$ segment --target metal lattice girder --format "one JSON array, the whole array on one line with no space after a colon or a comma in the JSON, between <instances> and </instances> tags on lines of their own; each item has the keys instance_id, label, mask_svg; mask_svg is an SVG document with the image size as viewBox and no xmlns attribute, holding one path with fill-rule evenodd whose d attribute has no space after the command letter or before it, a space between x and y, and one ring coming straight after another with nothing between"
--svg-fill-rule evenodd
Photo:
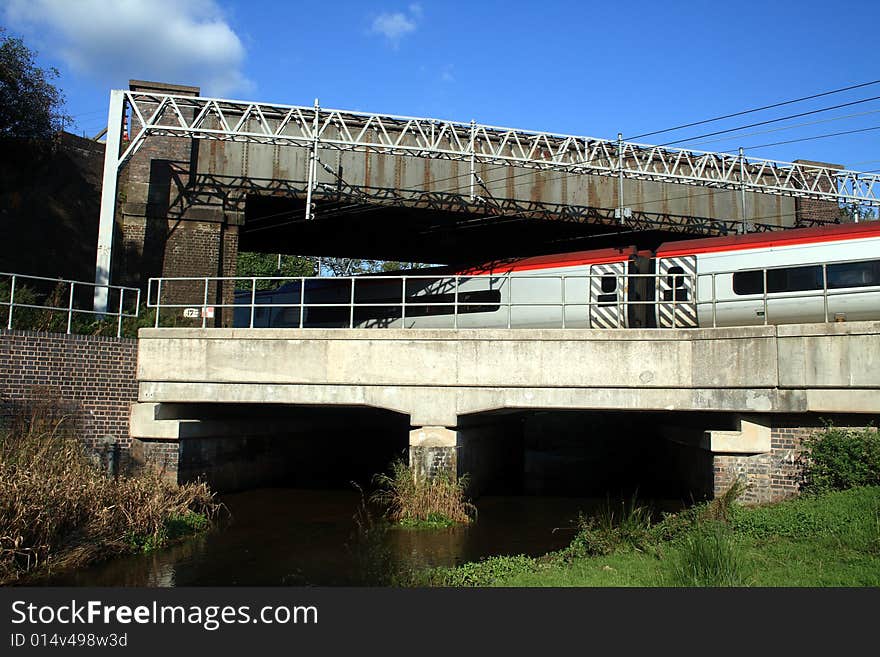
<instances>
[{"instance_id":1,"label":"metal lattice girder","mask_svg":"<svg viewBox=\"0 0 880 657\"><path fill-rule=\"evenodd\" d=\"M704 235L725 235L737 233L741 221L706 217L635 211L621 222L615 215L615 209L510 198L479 198L472 201L467 193L416 190L356 185L341 181L336 185L318 183L316 199L329 204L318 213L320 217L360 216L390 208L412 208L473 215L475 223L525 220L530 219L553 220L607 226L623 230L655 230ZM181 217L191 206L214 207L244 211L248 194L276 193L289 197L304 197L308 182L210 174L197 174L183 179L184 170L172 166L172 179L175 183L175 194L169 210L169 216ZM784 227L773 224L750 222L751 231L758 232L780 230ZM818 217L802 219L798 226L825 225L835 221ZM282 223L295 223L299 221L286 217Z\"/></svg>"},{"instance_id":2,"label":"metal lattice girder","mask_svg":"<svg viewBox=\"0 0 880 657\"><path fill-rule=\"evenodd\" d=\"M315 107L304 107L177 95L124 91L125 98L137 122L138 131L119 160L120 165L133 155L151 134L279 145L331 148L464 161L596 175L710 187L876 206L880 206L880 175L839 169L802 162L792 163L707 152L684 150L584 137L553 134L441 120L344 111Z\"/></svg>"}]
</instances>

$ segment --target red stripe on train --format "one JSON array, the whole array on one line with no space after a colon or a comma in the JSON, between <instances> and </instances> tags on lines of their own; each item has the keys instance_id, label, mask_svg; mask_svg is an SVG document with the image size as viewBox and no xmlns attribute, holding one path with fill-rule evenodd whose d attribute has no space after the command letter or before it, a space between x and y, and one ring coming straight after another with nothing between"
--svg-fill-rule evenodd
<instances>
[{"instance_id":1,"label":"red stripe on train","mask_svg":"<svg viewBox=\"0 0 880 657\"><path fill-rule=\"evenodd\" d=\"M728 237L710 238L695 240L664 243L655 253L658 258L760 248L766 248L874 237L880 237L880 221L856 223L813 228L795 229L776 232L751 234Z\"/></svg>"}]
</instances>

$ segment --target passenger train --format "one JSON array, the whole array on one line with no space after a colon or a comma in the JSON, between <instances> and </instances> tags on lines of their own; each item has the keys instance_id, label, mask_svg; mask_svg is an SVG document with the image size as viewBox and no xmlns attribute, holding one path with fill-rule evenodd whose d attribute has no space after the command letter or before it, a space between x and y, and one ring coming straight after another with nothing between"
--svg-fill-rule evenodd
<instances>
[{"instance_id":1,"label":"passenger train","mask_svg":"<svg viewBox=\"0 0 880 657\"><path fill-rule=\"evenodd\" d=\"M440 267L372 276L296 280L275 290L256 293L252 311L250 292L237 295L235 317L235 325L260 327L555 328L677 328L867 320L880 320L880 222L871 222L664 243L652 252L631 247L585 251L507 260L463 268Z\"/></svg>"}]
</instances>

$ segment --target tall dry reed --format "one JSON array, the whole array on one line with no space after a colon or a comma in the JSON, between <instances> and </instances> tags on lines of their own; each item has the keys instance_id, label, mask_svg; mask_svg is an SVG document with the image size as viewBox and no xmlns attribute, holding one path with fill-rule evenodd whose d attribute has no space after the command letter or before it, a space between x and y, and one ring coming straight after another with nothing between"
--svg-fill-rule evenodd
<instances>
[{"instance_id":1,"label":"tall dry reed","mask_svg":"<svg viewBox=\"0 0 880 657\"><path fill-rule=\"evenodd\" d=\"M374 476L374 482L377 486L376 492L371 496L371 500L386 507L386 515L392 522L405 523L409 521L422 522L444 522L468 524L474 518L476 509L467 499L465 494L467 483L466 476L456 479L452 473L444 471L436 474L433 478L418 477L412 468L399 459L392 463L389 474L382 473Z\"/></svg>"},{"instance_id":2,"label":"tall dry reed","mask_svg":"<svg viewBox=\"0 0 880 657\"><path fill-rule=\"evenodd\" d=\"M195 516L210 517L217 509L212 494L204 483L175 486L154 473L108 478L88 456L75 434L73 417L60 412L50 399L35 405L29 416L12 418L0 432L0 583L10 583L37 572L80 565L147 545L160 546L168 538L168 523Z\"/></svg>"}]
</instances>

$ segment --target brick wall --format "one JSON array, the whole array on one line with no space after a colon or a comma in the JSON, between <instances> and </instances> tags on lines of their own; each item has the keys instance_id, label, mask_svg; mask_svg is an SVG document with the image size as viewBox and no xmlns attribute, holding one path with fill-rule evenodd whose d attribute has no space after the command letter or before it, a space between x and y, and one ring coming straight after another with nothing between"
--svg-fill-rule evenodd
<instances>
[{"instance_id":1,"label":"brick wall","mask_svg":"<svg viewBox=\"0 0 880 657\"><path fill-rule=\"evenodd\" d=\"M238 232L239 212L228 212L224 204L203 206L188 197L188 190L199 166L200 141L172 136L149 136L120 173L115 243L119 246L114 254L113 281L145 288L149 277L235 276L238 251ZM131 81L132 90L145 90L182 95L199 95L199 88ZM232 287L227 290L219 290L213 302L232 303ZM196 299L177 297L168 301L187 303L201 302L200 294ZM137 134L142 127L136 117L132 118L131 134ZM163 120L173 124L177 120L169 113ZM183 110L186 117L191 118L192 110Z\"/></svg>"},{"instance_id":2,"label":"brick wall","mask_svg":"<svg viewBox=\"0 0 880 657\"><path fill-rule=\"evenodd\" d=\"M795 205L796 223L800 226L809 226L815 221L832 221L838 218L840 214L837 201L826 201L811 199L795 198ZM820 167L834 169L842 169L842 165L806 160L794 160L794 162L808 166L814 165ZM818 188L823 191L836 192L835 186L833 182L820 178Z\"/></svg>"},{"instance_id":3,"label":"brick wall","mask_svg":"<svg viewBox=\"0 0 880 657\"><path fill-rule=\"evenodd\" d=\"M0 402L7 409L19 407L36 398L56 398L75 412L87 443L93 449L110 442L116 443L125 453L130 445L129 428L129 406L137 397L136 368L137 340L23 331L0 330Z\"/></svg>"},{"instance_id":4,"label":"brick wall","mask_svg":"<svg viewBox=\"0 0 880 657\"><path fill-rule=\"evenodd\" d=\"M803 440L823 428L822 420L802 417L775 418L771 431L771 449L769 453L750 455L733 455L715 454L713 460L714 494L719 495L729 488L737 478L744 480L748 487L741 499L747 503L763 503L776 501L796 495L800 492L802 473L800 454ZM859 429L866 426L872 418L853 416L826 417L837 427Z\"/></svg>"},{"instance_id":5,"label":"brick wall","mask_svg":"<svg viewBox=\"0 0 880 657\"><path fill-rule=\"evenodd\" d=\"M457 447L451 446L409 446L409 462L417 476L431 479L445 472L457 474Z\"/></svg>"}]
</instances>

